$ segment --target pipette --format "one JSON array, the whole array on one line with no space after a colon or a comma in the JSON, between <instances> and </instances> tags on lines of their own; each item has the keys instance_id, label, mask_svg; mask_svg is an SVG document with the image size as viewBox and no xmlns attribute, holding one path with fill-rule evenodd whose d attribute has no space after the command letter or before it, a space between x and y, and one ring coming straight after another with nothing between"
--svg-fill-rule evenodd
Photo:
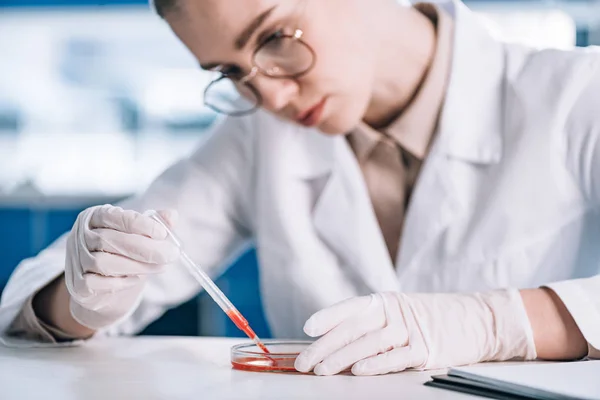
<instances>
[{"instance_id":1,"label":"pipette","mask_svg":"<svg viewBox=\"0 0 600 400\"><path fill-rule=\"evenodd\" d=\"M248 322L208 275L192 260L184 250L182 243L170 228L166 222L158 212L154 211L148 211L144 214L149 216L155 220L164 227L173 243L179 248L182 261L189 271L198 281L205 290L211 297L228 316L237 327L241 330L264 352L268 354L270 353L250 326Z\"/></svg>"}]
</instances>

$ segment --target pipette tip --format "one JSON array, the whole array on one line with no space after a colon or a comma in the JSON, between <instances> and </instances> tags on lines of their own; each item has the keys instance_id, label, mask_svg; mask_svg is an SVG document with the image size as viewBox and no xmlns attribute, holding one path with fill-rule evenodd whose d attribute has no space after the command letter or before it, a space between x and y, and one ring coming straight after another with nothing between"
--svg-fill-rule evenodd
<instances>
[{"instance_id":1,"label":"pipette tip","mask_svg":"<svg viewBox=\"0 0 600 400\"><path fill-rule=\"evenodd\" d=\"M255 344L266 354L270 354L270 353L266 346L265 346L257 335L255 335L252 339Z\"/></svg>"}]
</instances>

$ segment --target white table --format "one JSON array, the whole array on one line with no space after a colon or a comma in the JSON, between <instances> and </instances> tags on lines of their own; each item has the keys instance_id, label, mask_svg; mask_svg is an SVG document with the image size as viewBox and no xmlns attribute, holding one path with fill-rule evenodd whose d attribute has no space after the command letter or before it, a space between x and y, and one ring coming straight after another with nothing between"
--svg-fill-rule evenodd
<instances>
[{"instance_id":1,"label":"white table","mask_svg":"<svg viewBox=\"0 0 600 400\"><path fill-rule=\"evenodd\" d=\"M230 399L256 400L315 399L339 400L356 399L378 400L391 399L479 399L466 395L423 386L431 374L443 372L409 372L374 377L336 376L330 377L296 374L258 373L233 370L230 365L229 350L233 344L239 343L241 339L160 337L136 337L93 340L79 347L55 348L0 348L0 399L88 400L139 399L192 399L197 400Z\"/></svg>"}]
</instances>

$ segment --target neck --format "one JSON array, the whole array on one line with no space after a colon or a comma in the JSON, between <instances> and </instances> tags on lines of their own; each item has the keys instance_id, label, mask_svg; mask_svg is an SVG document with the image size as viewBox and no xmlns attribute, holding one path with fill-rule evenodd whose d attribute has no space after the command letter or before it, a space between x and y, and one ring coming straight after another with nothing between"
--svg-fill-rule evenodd
<instances>
[{"instance_id":1,"label":"neck","mask_svg":"<svg viewBox=\"0 0 600 400\"><path fill-rule=\"evenodd\" d=\"M376 129L380 129L390 124L410 103L419 89L429 69L435 53L437 41L435 27L431 20L413 8L406 8L395 6L394 11L386 14L390 16L385 22L380 24L380 38L375 73L373 93L363 119L367 124Z\"/></svg>"}]
</instances>

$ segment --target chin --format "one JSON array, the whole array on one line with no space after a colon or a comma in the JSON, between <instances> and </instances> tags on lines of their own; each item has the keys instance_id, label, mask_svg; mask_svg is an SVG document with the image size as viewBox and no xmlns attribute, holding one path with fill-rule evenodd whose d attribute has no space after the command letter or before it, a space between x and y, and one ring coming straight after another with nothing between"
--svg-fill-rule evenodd
<instances>
[{"instance_id":1,"label":"chin","mask_svg":"<svg viewBox=\"0 0 600 400\"><path fill-rule=\"evenodd\" d=\"M323 125L318 128L320 132L329 136L334 136L343 135L349 132L330 127L329 125Z\"/></svg>"},{"instance_id":2,"label":"chin","mask_svg":"<svg viewBox=\"0 0 600 400\"><path fill-rule=\"evenodd\" d=\"M339 135L343 135L347 134L353 130L360 123L361 119L359 118L328 118L319 124L318 128L322 133L333 136Z\"/></svg>"},{"instance_id":3,"label":"chin","mask_svg":"<svg viewBox=\"0 0 600 400\"><path fill-rule=\"evenodd\" d=\"M333 136L340 135L346 135L356 128L362 120L366 107L357 102L350 103L346 102L337 102L337 104L332 102L329 115L325 115L325 117L318 126L318 128L322 133Z\"/></svg>"}]
</instances>

